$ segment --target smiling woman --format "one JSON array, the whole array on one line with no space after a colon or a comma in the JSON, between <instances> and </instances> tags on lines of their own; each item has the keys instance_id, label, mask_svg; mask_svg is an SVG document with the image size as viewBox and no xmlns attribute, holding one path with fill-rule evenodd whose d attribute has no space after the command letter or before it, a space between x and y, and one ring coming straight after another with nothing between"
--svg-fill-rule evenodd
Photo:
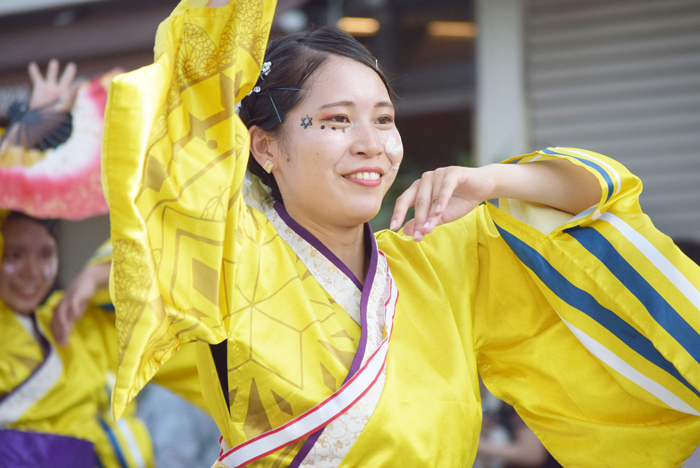
<instances>
[{"instance_id":1,"label":"smiling woman","mask_svg":"<svg viewBox=\"0 0 700 468\"><path fill-rule=\"evenodd\" d=\"M113 367L116 360L110 340L114 332L113 318L106 312L90 307L65 343L58 343L51 329L52 315L63 295L58 291L46 298L55 282L58 266L58 253L53 221L33 218L18 212L0 217L0 244L3 250L0 265L0 429L0 459L13 466L92 468L98 458L103 466L117 466L122 461L128 466L151 466L150 442L144 426L131 416L118 426L107 414L109 396L107 372ZM110 271L108 263L87 267L79 282L93 292L98 285L93 282L105 270Z\"/></svg>"},{"instance_id":2,"label":"smiling woman","mask_svg":"<svg viewBox=\"0 0 700 468\"><path fill-rule=\"evenodd\" d=\"M300 467L413 466L462 467L475 460L480 422L479 373L494 394L512 404L564 466L677 466L700 442L699 272L639 209L640 181L615 161L593 152L569 148L550 148L483 168L449 167L426 173L397 200L390 230L373 234L367 222L375 215L402 162L403 149L395 121L391 90L376 60L349 35L328 28L275 39L265 50L274 1L218 2L227 4L216 9L202 7L202 2L182 2L158 30L155 65L116 78L109 96L103 170L109 194L114 256L113 297L118 317L121 359L112 407L117 416L182 344L196 340L202 392L221 432L222 453L215 466ZM411 205L417 214L398 232Z\"/></svg>"},{"instance_id":3,"label":"smiling woman","mask_svg":"<svg viewBox=\"0 0 700 468\"><path fill-rule=\"evenodd\" d=\"M55 233L55 223L51 221L45 221L34 219L17 212L12 212L2 224L3 249L0 267L0 299L15 312L27 315L32 313L50 291L56 279L58 268L58 251Z\"/></svg>"}]
</instances>

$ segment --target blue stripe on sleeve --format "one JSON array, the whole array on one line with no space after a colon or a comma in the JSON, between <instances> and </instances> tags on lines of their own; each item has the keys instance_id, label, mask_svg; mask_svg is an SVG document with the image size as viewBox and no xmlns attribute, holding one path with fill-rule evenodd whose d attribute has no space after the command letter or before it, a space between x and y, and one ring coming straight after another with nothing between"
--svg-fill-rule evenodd
<instances>
[{"instance_id":1,"label":"blue stripe on sleeve","mask_svg":"<svg viewBox=\"0 0 700 468\"><path fill-rule=\"evenodd\" d=\"M117 457L120 467L124 468L128 468L127 464L116 437L106 422L103 419L99 419L103 429L107 435L111 445Z\"/></svg>"},{"instance_id":2,"label":"blue stripe on sleeve","mask_svg":"<svg viewBox=\"0 0 700 468\"><path fill-rule=\"evenodd\" d=\"M501 227L496 225L502 237L523 264L530 268L545 285L561 299L568 304L586 314L647 360L670 374L694 393L700 397L700 394L678 371L673 364L669 361L656 349L651 341L614 313L600 304L592 295L572 284L560 273L537 251Z\"/></svg>"},{"instance_id":3,"label":"blue stripe on sleeve","mask_svg":"<svg viewBox=\"0 0 700 468\"><path fill-rule=\"evenodd\" d=\"M614 191L614 184L610 176L605 169L598 164L592 161L579 157L571 155L556 152L547 148L540 151L549 155L556 155L569 157L577 160L592 168L600 173L600 174L606 182L608 188L606 202L610 199Z\"/></svg>"},{"instance_id":4,"label":"blue stripe on sleeve","mask_svg":"<svg viewBox=\"0 0 700 468\"><path fill-rule=\"evenodd\" d=\"M686 321L642 276L638 271L633 268L601 233L590 227L586 227L569 231L568 234L575 238L580 244L599 259L616 277L628 290L634 294L660 326L664 328L696 361L700 363L700 336Z\"/></svg>"}]
</instances>

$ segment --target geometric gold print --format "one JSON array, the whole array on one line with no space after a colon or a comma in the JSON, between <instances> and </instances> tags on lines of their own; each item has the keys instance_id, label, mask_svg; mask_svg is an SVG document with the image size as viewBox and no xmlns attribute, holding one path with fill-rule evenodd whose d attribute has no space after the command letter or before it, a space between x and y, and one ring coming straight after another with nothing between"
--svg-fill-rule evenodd
<instances>
[{"instance_id":1,"label":"geometric gold print","mask_svg":"<svg viewBox=\"0 0 700 468\"><path fill-rule=\"evenodd\" d=\"M193 288L215 305L218 305L219 291L219 272L198 260L193 257L192 262Z\"/></svg>"},{"instance_id":2,"label":"geometric gold print","mask_svg":"<svg viewBox=\"0 0 700 468\"><path fill-rule=\"evenodd\" d=\"M229 402L230 406L233 406L238 390L238 387L235 388L229 391Z\"/></svg>"},{"instance_id":3,"label":"geometric gold print","mask_svg":"<svg viewBox=\"0 0 700 468\"><path fill-rule=\"evenodd\" d=\"M271 392L277 403L281 411L293 416L293 412L290 403L288 402L281 396L272 390L271 391Z\"/></svg>"},{"instance_id":4,"label":"geometric gold print","mask_svg":"<svg viewBox=\"0 0 700 468\"><path fill-rule=\"evenodd\" d=\"M322 362L320 362L324 383L331 391L335 392L337 388L337 384L335 378L330 371L326 368Z\"/></svg>"},{"instance_id":5,"label":"geometric gold print","mask_svg":"<svg viewBox=\"0 0 700 468\"><path fill-rule=\"evenodd\" d=\"M346 338L352 340L354 340L353 339L346 330L342 330L332 335L331 336L331 337L336 338Z\"/></svg>"},{"instance_id":6,"label":"geometric gold print","mask_svg":"<svg viewBox=\"0 0 700 468\"><path fill-rule=\"evenodd\" d=\"M143 185L159 193L163 183L169 176L169 175L165 167L157 158L152 156L149 154L146 161L144 179Z\"/></svg>"},{"instance_id":7,"label":"geometric gold print","mask_svg":"<svg viewBox=\"0 0 700 468\"><path fill-rule=\"evenodd\" d=\"M350 370L355 356L355 352L343 351L338 349L328 342L323 340L318 340L319 343L325 348L345 367Z\"/></svg>"},{"instance_id":8,"label":"geometric gold print","mask_svg":"<svg viewBox=\"0 0 700 468\"><path fill-rule=\"evenodd\" d=\"M248 439L250 439L264 432L273 429L261 400L255 380L253 378L249 396L248 409L243 428L245 434Z\"/></svg>"}]
</instances>

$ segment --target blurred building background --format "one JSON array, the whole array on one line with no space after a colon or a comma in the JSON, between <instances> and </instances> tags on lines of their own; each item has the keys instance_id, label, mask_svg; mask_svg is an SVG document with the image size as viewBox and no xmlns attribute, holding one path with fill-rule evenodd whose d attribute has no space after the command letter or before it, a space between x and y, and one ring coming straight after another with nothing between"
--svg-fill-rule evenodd
<instances>
[{"instance_id":1,"label":"blurred building background","mask_svg":"<svg viewBox=\"0 0 700 468\"><path fill-rule=\"evenodd\" d=\"M279 0L273 27L273 37L314 25L339 24L371 49L387 71L398 94L397 121L407 153L399 178L375 227L384 226L394 197L424 171L448 164L479 165L549 146L581 147L612 156L625 164L645 182L642 206L660 230L674 237L700 238L700 0ZM10 102L28 97L27 63L33 59L44 66L51 57L78 63L79 74L90 77L119 66L128 70L151 64L153 39L158 25L178 2L174 0L1 0L0 5L0 124L6 119ZM101 217L77 223L61 224L61 278L64 282L100 242L109 236L108 219Z\"/></svg>"}]
</instances>

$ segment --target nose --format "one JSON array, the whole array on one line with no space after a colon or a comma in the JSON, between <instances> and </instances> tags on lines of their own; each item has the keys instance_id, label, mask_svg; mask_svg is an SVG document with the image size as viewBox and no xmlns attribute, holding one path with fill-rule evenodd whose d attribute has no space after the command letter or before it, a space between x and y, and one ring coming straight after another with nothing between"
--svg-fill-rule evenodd
<instances>
[{"instance_id":1,"label":"nose","mask_svg":"<svg viewBox=\"0 0 700 468\"><path fill-rule=\"evenodd\" d=\"M351 148L352 153L359 156L370 158L383 154L384 150L379 137L379 131L370 124L360 124L355 130L355 139Z\"/></svg>"},{"instance_id":2,"label":"nose","mask_svg":"<svg viewBox=\"0 0 700 468\"><path fill-rule=\"evenodd\" d=\"M29 280L37 280L43 278L44 275L43 270L43 263L37 258L28 257L24 259L21 265L19 272L21 278Z\"/></svg>"}]
</instances>

